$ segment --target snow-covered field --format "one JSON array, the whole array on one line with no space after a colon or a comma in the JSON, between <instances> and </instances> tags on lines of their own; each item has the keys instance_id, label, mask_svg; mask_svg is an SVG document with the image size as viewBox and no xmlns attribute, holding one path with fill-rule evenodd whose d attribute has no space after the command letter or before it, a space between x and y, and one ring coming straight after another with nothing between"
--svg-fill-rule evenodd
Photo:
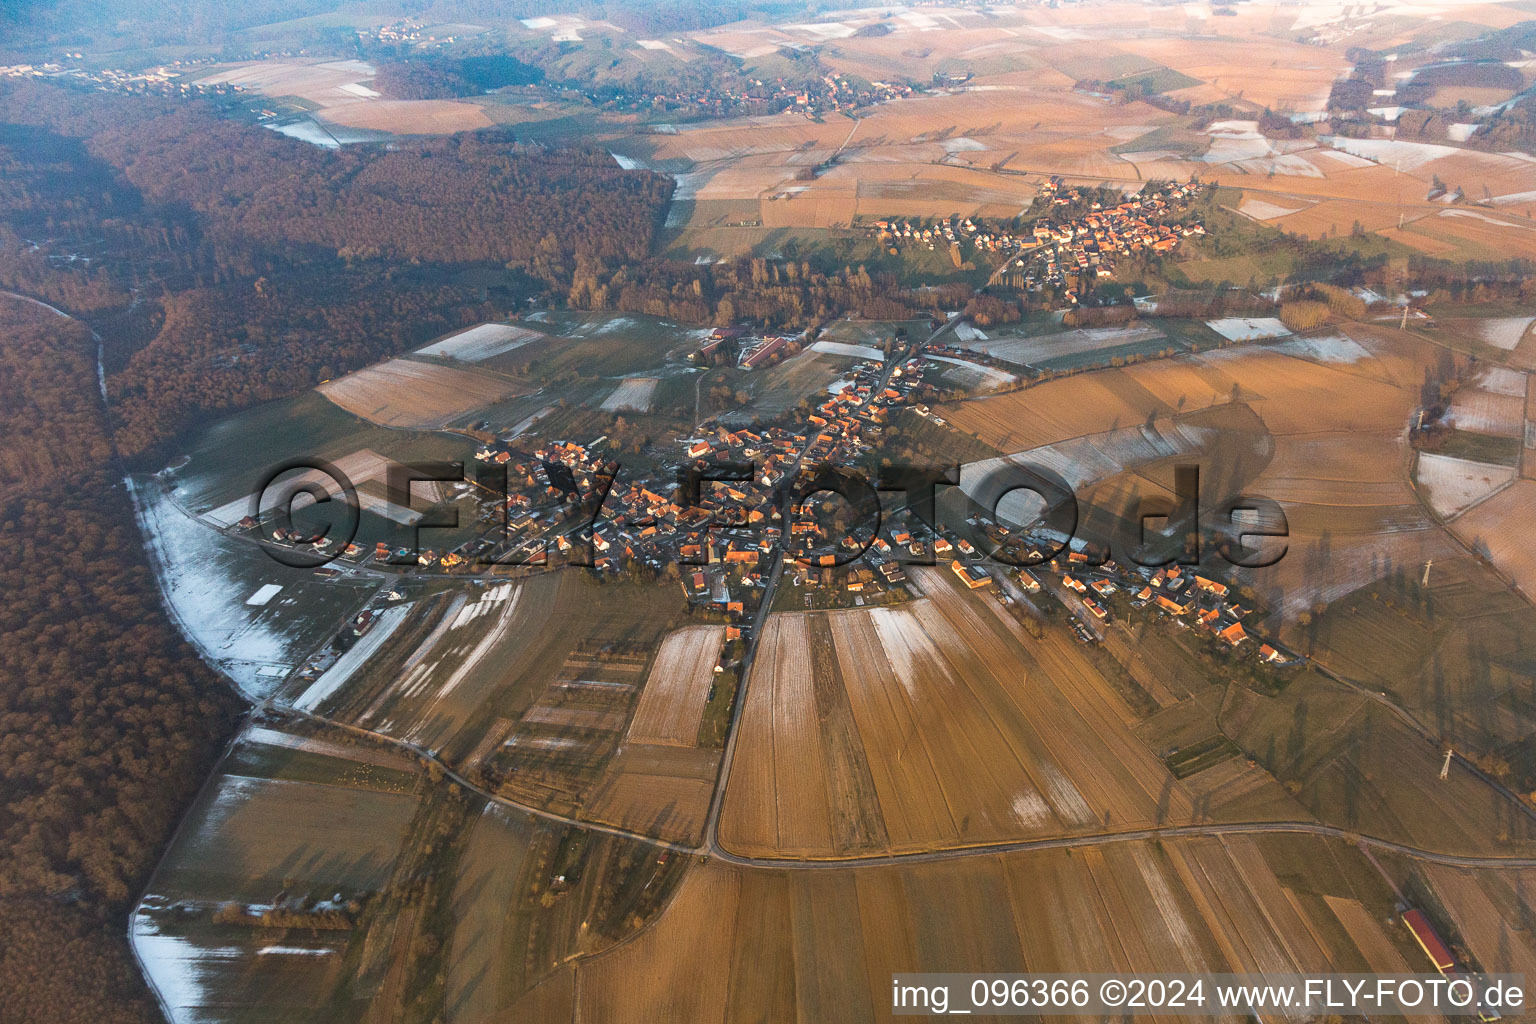
<instances>
[{"instance_id":1,"label":"snow-covered field","mask_svg":"<svg viewBox=\"0 0 1536 1024\"><path fill-rule=\"evenodd\" d=\"M961 347L984 353L1005 361L1022 365L1036 364L1055 359L1159 340L1166 336L1157 328L1141 324L1133 326L1081 328L1040 335L1021 336L995 331L990 339L983 335L979 339L961 339Z\"/></svg>"},{"instance_id":2,"label":"snow-covered field","mask_svg":"<svg viewBox=\"0 0 1536 1024\"><path fill-rule=\"evenodd\" d=\"M657 378L652 377L628 378L620 383L601 405L601 410L611 412L626 411L649 412L653 396L659 382Z\"/></svg>"},{"instance_id":3,"label":"snow-covered field","mask_svg":"<svg viewBox=\"0 0 1536 1024\"><path fill-rule=\"evenodd\" d=\"M1141 464L1200 451L1216 439L1215 429L1174 422L1121 428L961 466L960 490L989 508L1000 496L988 493L988 477L1013 461L1047 469L1058 474L1076 494L1090 485ZM1043 500L1032 492L1020 490L1005 494L997 505L998 514L1005 522L1027 526L1043 513Z\"/></svg>"},{"instance_id":4,"label":"snow-covered field","mask_svg":"<svg viewBox=\"0 0 1536 1024\"><path fill-rule=\"evenodd\" d=\"M356 586L331 586L318 582L310 571L281 565L254 546L226 537L184 513L154 482L129 481L139 520L165 599L184 633L208 662L226 673L247 693L258 698L267 696L329 630L333 630L361 597Z\"/></svg>"},{"instance_id":5,"label":"snow-covered field","mask_svg":"<svg viewBox=\"0 0 1536 1024\"><path fill-rule=\"evenodd\" d=\"M811 347L811 351L816 352L877 361L883 361L885 356L882 351L874 347L831 341L817 341Z\"/></svg>"},{"instance_id":6,"label":"snow-covered field","mask_svg":"<svg viewBox=\"0 0 1536 1024\"><path fill-rule=\"evenodd\" d=\"M925 358L963 368L968 379L968 386L994 388L1003 387L1018 381L1018 377L999 369L952 357L933 355L927 355Z\"/></svg>"},{"instance_id":7,"label":"snow-covered field","mask_svg":"<svg viewBox=\"0 0 1536 1024\"><path fill-rule=\"evenodd\" d=\"M1385 139L1360 139L1341 136L1319 136L1318 141L1346 153L1397 168L1402 171L1408 171L1434 160L1456 155L1467 152L1459 148L1445 145Z\"/></svg>"},{"instance_id":8,"label":"snow-covered field","mask_svg":"<svg viewBox=\"0 0 1536 1024\"><path fill-rule=\"evenodd\" d=\"M1371 357L1371 353L1357 341L1343 336L1297 337L1273 346L1274 351L1297 357L1324 363L1352 364Z\"/></svg>"},{"instance_id":9,"label":"snow-covered field","mask_svg":"<svg viewBox=\"0 0 1536 1024\"><path fill-rule=\"evenodd\" d=\"M551 404L542 407L526 417L507 432L507 436L516 437L529 430L540 418L557 408Z\"/></svg>"},{"instance_id":10,"label":"snow-covered field","mask_svg":"<svg viewBox=\"0 0 1536 1024\"><path fill-rule=\"evenodd\" d=\"M348 681L351 677L389 637L405 616L408 606L397 605L378 614L370 630L350 648L333 664L307 687L303 693L293 701L293 706L310 712Z\"/></svg>"},{"instance_id":11,"label":"snow-covered field","mask_svg":"<svg viewBox=\"0 0 1536 1024\"><path fill-rule=\"evenodd\" d=\"M1443 519L1451 518L1514 480L1516 468L1476 462L1427 452L1419 454L1416 471L1417 482L1432 508Z\"/></svg>"},{"instance_id":12,"label":"snow-covered field","mask_svg":"<svg viewBox=\"0 0 1536 1024\"><path fill-rule=\"evenodd\" d=\"M444 679L438 671L442 658L434 657L415 664L407 663L404 674L392 690L392 696L402 699L425 697L430 691L432 699L421 712L415 715L409 734L412 739L424 738L424 734L436 726L434 716L437 708L476 670L479 665L504 639L513 622L524 589L508 583L484 590L477 601L469 602L454 616L447 632L451 641L453 633L484 617L491 623L488 629L483 623L467 633L472 641L477 630L483 630L478 641L466 650L451 644L444 655L455 667ZM379 726L380 731L390 732L397 726L391 719Z\"/></svg>"},{"instance_id":13,"label":"snow-covered field","mask_svg":"<svg viewBox=\"0 0 1536 1024\"><path fill-rule=\"evenodd\" d=\"M542 333L507 324L485 323L462 331L417 350L418 354L432 356L447 357L469 362L478 362L520 347L531 341L544 337Z\"/></svg>"},{"instance_id":14,"label":"snow-covered field","mask_svg":"<svg viewBox=\"0 0 1536 1024\"><path fill-rule=\"evenodd\" d=\"M246 600L246 605L259 607L265 605L282 590L282 584L269 583L262 586Z\"/></svg>"},{"instance_id":15,"label":"snow-covered field","mask_svg":"<svg viewBox=\"0 0 1536 1024\"><path fill-rule=\"evenodd\" d=\"M1231 317L1206 322L1208 327L1230 341L1245 341L1286 336L1293 333L1276 318L1253 318Z\"/></svg>"},{"instance_id":16,"label":"snow-covered field","mask_svg":"<svg viewBox=\"0 0 1536 1024\"><path fill-rule=\"evenodd\" d=\"M1244 199L1240 205L1238 212L1256 220L1262 221L1275 219L1299 212L1306 207L1298 206L1293 208L1281 206L1261 200L1249 197Z\"/></svg>"},{"instance_id":17,"label":"snow-covered field","mask_svg":"<svg viewBox=\"0 0 1536 1024\"><path fill-rule=\"evenodd\" d=\"M1524 437L1525 399L1522 391L1519 396L1475 388L1461 388L1457 393L1447 416L1458 429L1496 436Z\"/></svg>"},{"instance_id":18,"label":"snow-covered field","mask_svg":"<svg viewBox=\"0 0 1536 1024\"><path fill-rule=\"evenodd\" d=\"M1517 397L1523 400L1527 392L1527 374L1507 367L1489 365L1482 368L1474 382L1477 389L1497 394Z\"/></svg>"},{"instance_id":19,"label":"snow-covered field","mask_svg":"<svg viewBox=\"0 0 1536 1024\"><path fill-rule=\"evenodd\" d=\"M1536 317L1508 317L1483 320L1479 325L1482 340L1495 347L1507 351L1514 350L1531 326Z\"/></svg>"},{"instance_id":20,"label":"snow-covered field","mask_svg":"<svg viewBox=\"0 0 1536 1024\"><path fill-rule=\"evenodd\" d=\"M227 974L231 963L245 957L246 952L237 946L203 945L185 937L163 934L153 920L141 910L135 914L132 926L131 943L151 984L175 1024L209 1020L203 1008L213 1001L219 976Z\"/></svg>"},{"instance_id":21,"label":"snow-covered field","mask_svg":"<svg viewBox=\"0 0 1536 1024\"><path fill-rule=\"evenodd\" d=\"M385 481L392 461L370 449L361 449L334 460L333 465L356 489L359 505L364 509L408 526L421 518L421 512L387 501L382 491L362 487L364 483ZM282 492L303 484L321 485L332 498L341 498L341 492L336 482L316 469L294 477L275 481L267 496L270 502L280 501ZM248 495L205 512L203 517L220 528L233 525L250 512L254 495ZM445 495L434 486L418 484L415 491L425 500L437 500Z\"/></svg>"}]
</instances>

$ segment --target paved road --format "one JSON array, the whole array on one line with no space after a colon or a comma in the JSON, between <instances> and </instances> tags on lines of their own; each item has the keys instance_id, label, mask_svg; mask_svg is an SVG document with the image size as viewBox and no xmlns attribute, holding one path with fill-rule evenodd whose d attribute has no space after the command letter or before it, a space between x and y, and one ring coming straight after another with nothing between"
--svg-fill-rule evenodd
<instances>
[{"instance_id":1,"label":"paved road","mask_svg":"<svg viewBox=\"0 0 1536 1024\"><path fill-rule=\"evenodd\" d=\"M699 852L715 849L719 820L740 730L739 726L746 702L747 686L769 612L783 575L784 559L782 551L776 548L774 552L774 564L753 621L750 645L741 665L728 732L704 830L705 844Z\"/></svg>"},{"instance_id":2,"label":"paved road","mask_svg":"<svg viewBox=\"0 0 1536 1024\"><path fill-rule=\"evenodd\" d=\"M432 751L415 743L348 723L341 722L269 700L263 706L301 718L320 723L381 742L434 765L447 777L462 787L502 806L538 818L645 843L652 846L687 853L700 853L702 849L686 844L672 842L629 830L556 813L511 799L485 789L461 775Z\"/></svg>"},{"instance_id":3,"label":"paved road","mask_svg":"<svg viewBox=\"0 0 1536 1024\"><path fill-rule=\"evenodd\" d=\"M824 858L762 857L739 855L721 846L714 830L718 815L712 813L705 842L696 847L537 808L491 792L464 778L430 751L414 743L270 702L265 706L385 743L438 767L448 779L490 801L531 816L690 855L706 855L742 867L777 870L819 870L934 862L1005 853L1094 847L1147 840L1233 835L1300 834L1333 838L1431 863L1473 868L1536 868L1536 856L1455 854L1416 846L1333 826L1303 821L1229 822L1163 826L1119 831L1107 831L1038 839L989 842L934 850ZM716 812L723 784L717 790ZM739 719L739 703L732 723Z\"/></svg>"},{"instance_id":4,"label":"paved road","mask_svg":"<svg viewBox=\"0 0 1536 1024\"><path fill-rule=\"evenodd\" d=\"M805 859L745 857L713 845L708 853L730 863L747 867L785 869L828 869L925 863L983 855L1038 850L1095 847L1119 843L1185 837L1266 834L1307 834L1341 839L1375 849L1389 851L1423 861L1461 867L1536 867L1536 857L1459 855L1417 847L1327 825L1299 822L1246 822L1182 825L1031 840L989 843L943 850L843 858Z\"/></svg>"},{"instance_id":5,"label":"paved road","mask_svg":"<svg viewBox=\"0 0 1536 1024\"><path fill-rule=\"evenodd\" d=\"M747 688L768 615L783 577L785 561L781 545L774 548L772 568L752 623L750 645L741 667L729 730L704 829L705 850L717 850L718 824L733 762L740 721L746 702ZM886 361L876 385L870 390L870 402L888 386L893 371L906 360L912 347L908 346L896 352ZM927 337L925 344L930 343L949 330L959 321L961 315L957 312ZM784 480L793 480L804 460L809 442L785 473Z\"/></svg>"}]
</instances>

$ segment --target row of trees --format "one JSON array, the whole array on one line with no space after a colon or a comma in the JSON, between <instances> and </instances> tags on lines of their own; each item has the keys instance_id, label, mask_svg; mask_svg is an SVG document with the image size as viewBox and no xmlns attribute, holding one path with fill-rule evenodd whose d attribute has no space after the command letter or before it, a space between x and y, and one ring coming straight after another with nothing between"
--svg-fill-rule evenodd
<instances>
[{"instance_id":1,"label":"row of trees","mask_svg":"<svg viewBox=\"0 0 1536 1024\"><path fill-rule=\"evenodd\" d=\"M614 265L585 260L579 264L566 297L571 307L587 309L610 309L720 325L748 320L771 327L797 327L852 311L871 319L909 319L924 312L963 308L975 297L971 286L962 282L913 290L891 274L871 273L863 266L823 270L807 261L770 261L759 258L744 258L708 265L657 259L638 265ZM977 307L1002 315L1009 305Z\"/></svg>"},{"instance_id":2,"label":"row of trees","mask_svg":"<svg viewBox=\"0 0 1536 1024\"><path fill-rule=\"evenodd\" d=\"M489 91L507 86L533 84L543 81L544 72L509 55L489 54L482 56L457 57L414 55L410 58L379 63L373 87L392 98L414 100L455 98L482 95Z\"/></svg>"}]
</instances>

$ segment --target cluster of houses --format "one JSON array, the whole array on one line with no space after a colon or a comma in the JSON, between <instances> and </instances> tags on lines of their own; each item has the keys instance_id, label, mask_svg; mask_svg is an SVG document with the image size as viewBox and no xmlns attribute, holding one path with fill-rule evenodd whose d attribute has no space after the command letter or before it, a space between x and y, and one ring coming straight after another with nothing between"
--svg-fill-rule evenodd
<instances>
[{"instance_id":1,"label":"cluster of houses","mask_svg":"<svg viewBox=\"0 0 1536 1024\"><path fill-rule=\"evenodd\" d=\"M1231 649L1251 649L1262 662L1284 664L1298 659L1249 632L1242 622L1252 611L1235 601L1228 585L1177 564L1164 567L1123 567L1110 558L1095 566L1085 553L1074 551L1041 567L1060 575L1064 601L1070 609L1075 600L1088 615L1101 622L1110 616L1106 603L1112 594L1124 593L1133 609L1152 607L1180 628L1192 628L1207 633ZM1020 570L1020 579L1028 578L1038 586L1040 570ZM1068 599L1066 590L1076 596Z\"/></svg>"},{"instance_id":2,"label":"cluster of houses","mask_svg":"<svg viewBox=\"0 0 1536 1024\"><path fill-rule=\"evenodd\" d=\"M870 230L877 241L893 255L898 254L903 246L923 246L932 251L937 244L954 244L963 242L982 252L1013 252L1032 248L1037 244L1029 235L1017 234L1005 227L990 229L980 220L954 214L928 227L909 219L877 220Z\"/></svg>"},{"instance_id":3,"label":"cluster of houses","mask_svg":"<svg viewBox=\"0 0 1536 1024\"><path fill-rule=\"evenodd\" d=\"M91 69L57 62L0 66L0 77L28 77L49 79L108 92L124 94L153 94L189 96L229 96L241 91L239 86L223 83L208 83L178 80L194 67L213 63L210 58L194 60L177 60L142 71L132 71L114 68ZM68 54L65 58L79 58L81 54Z\"/></svg>"},{"instance_id":4,"label":"cluster of houses","mask_svg":"<svg viewBox=\"0 0 1536 1024\"><path fill-rule=\"evenodd\" d=\"M552 548L569 562L587 558L598 572L644 567L658 574L678 565L684 591L693 603L712 606L737 620L752 609L786 525L778 506L779 488L803 466L847 465L867 455L894 405L906 402L921 382L922 362L915 358L890 368L869 360L852 368L842 386L809 411L803 425L732 429L724 425L678 442L677 461L710 477L721 475L720 466L752 464L753 478L701 483L695 501L682 493L677 476L613 479L614 465L601 454L603 438L586 446L568 441L549 442L528 453L497 442L480 447L476 460L506 469L506 499L487 489L479 492L482 519L506 531L495 543L483 538L440 557L433 551L420 556L442 569L473 565L473 556L541 565ZM846 560L847 538L818 537L792 514L796 545L812 563L832 566ZM878 586L874 566L864 566L855 588ZM611 487L595 514L582 503ZM901 581L887 568L878 580L887 584Z\"/></svg>"},{"instance_id":5,"label":"cluster of houses","mask_svg":"<svg viewBox=\"0 0 1536 1024\"><path fill-rule=\"evenodd\" d=\"M623 90L590 93L587 98L600 105L623 110L678 110L722 117L744 113L759 114L795 112L812 119L825 113L852 110L911 95L915 88L909 83L870 82L866 85L856 83L839 73L831 72L809 81L789 82L781 78L771 81L752 79L742 88L710 83L691 89L680 89L667 92L630 92Z\"/></svg>"},{"instance_id":6,"label":"cluster of houses","mask_svg":"<svg viewBox=\"0 0 1536 1024\"><path fill-rule=\"evenodd\" d=\"M874 565L842 565L859 546L851 537L826 537L813 518L821 494L792 509L786 524L777 504L777 489L803 467L850 465L869 453L893 406L907 402L921 382L922 361L913 359L889 369L872 361L855 365L844 385L808 413L803 428L770 427L759 430L717 428L711 435L685 440L683 455L697 465L751 462L756 473L754 480L717 485L712 496L700 495L705 518L720 526L705 536L688 536L682 556L712 563L691 572L683 583L691 601L722 604L727 614L741 615L745 604L738 599L738 588L754 589L762 585L761 573L771 564L771 554L787 531L786 546L801 560L790 573L803 584L835 586L840 578L850 594L901 581L886 572L877 580Z\"/></svg>"},{"instance_id":7,"label":"cluster of houses","mask_svg":"<svg viewBox=\"0 0 1536 1024\"><path fill-rule=\"evenodd\" d=\"M406 17L386 25L371 29L358 29L357 34L360 39L390 45L432 43L451 43L456 41L457 34L439 34L435 31L430 30L422 20L414 17Z\"/></svg>"},{"instance_id":8,"label":"cluster of houses","mask_svg":"<svg viewBox=\"0 0 1536 1024\"><path fill-rule=\"evenodd\" d=\"M1235 601L1228 585L1185 567L1123 566L1111 559L1096 561L1081 551L1069 551L1031 568L1013 568L999 562L983 562L974 544L945 530L934 531L902 511L884 525L857 560L835 571L807 563L794 567L795 582L808 588L842 587L858 604L905 581L905 564L947 562L951 572L969 590L1000 589L1003 602L1028 601L1049 587L1073 615L1076 635L1086 643L1099 638L1084 622L1106 623L1112 616L1111 598L1122 593L1132 609L1153 608L1174 626L1206 633L1228 648L1268 664L1287 665L1301 659L1249 631L1244 622L1252 610ZM1006 545L1013 556L1041 556L1055 546L1028 534L1014 535L1004 526L974 517L967 521L996 544Z\"/></svg>"},{"instance_id":9,"label":"cluster of houses","mask_svg":"<svg viewBox=\"0 0 1536 1024\"><path fill-rule=\"evenodd\" d=\"M981 221L955 214L928 226L908 219L879 220L868 230L893 256L907 246L971 245L980 253L1007 253L1020 284L1026 289L1064 288L1068 302L1078 302L1078 291L1070 285L1079 280L1113 277L1117 259L1139 253L1171 254L1185 237L1205 235L1200 223L1179 223L1173 218L1204 192L1200 181L1153 183L1117 204L1108 205L1054 178L1042 184L1035 205L1044 204L1044 211L1026 234L1003 226L988 229Z\"/></svg>"},{"instance_id":10,"label":"cluster of houses","mask_svg":"<svg viewBox=\"0 0 1536 1024\"><path fill-rule=\"evenodd\" d=\"M1152 184L1115 205L1106 206L1098 200L1086 199L1077 188L1064 188L1056 178L1041 185L1041 194L1048 202L1048 209L1088 207L1086 214L1055 220L1048 215L1037 220L1032 230L1035 245L1027 255L1016 258L1015 266L1022 272L1023 287L1031 289L1067 287L1071 279L1112 277L1117 259L1139 253L1167 254L1175 250L1182 238L1204 235L1204 227L1197 223L1177 223L1168 219L1185 209L1205 188L1199 181ZM1077 302L1077 290L1068 288L1066 298L1071 302Z\"/></svg>"},{"instance_id":11,"label":"cluster of houses","mask_svg":"<svg viewBox=\"0 0 1536 1024\"><path fill-rule=\"evenodd\" d=\"M1225 646L1273 664L1297 660L1244 626L1248 613L1223 582L1186 568L1125 566L1072 549L1029 569L984 559L971 541L948 530L935 530L902 507L886 515L872 536L855 525L833 535L817 517L818 503L832 500L825 492L780 512L781 484L802 468L865 462L893 407L901 405L926 413L912 398L922 382L925 360L916 355L892 367L871 360L853 367L846 382L807 414L803 424L731 429L723 425L677 442L676 462L699 470L704 479L691 501L677 477L660 470L649 476L616 480L618 466L604 454L604 437L589 444L552 440L526 451L498 441L481 446L474 458L486 467L468 485L490 530L446 553L393 551L381 543L371 553L352 543L338 553L349 560L417 564L442 571L480 571L482 561L546 565L553 549L566 563L585 564L602 573L644 568L659 576L673 569L689 602L722 615L737 638L759 606L779 548L792 558L785 568L788 585L802 589L807 607L860 605L905 597L906 564L945 562L963 586L978 590L997 587L1004 602L1027 601L1047 587L1073 615L1072 626L1084 643L1098 639L1094 624L1108 621L1117 593L1134 609L1151 608L1179 627L1203 631ZM1040 556L1056 547L1049 540L973 515L967 524L1013 556ZM276 540L328 552L332 546L320 539L292 536ZM725 467L752 464L752 478L731 478Z\"/></svg>"},{"instance_id":12,"label":"cluster of houses","mask_svg":"<svg viewBox=\"0 0 1536 1024\"><path fill-rule=\"evenodd\" d=\"M796 93L793 99L793 108L811 115L828 111L845 111L911 95L914 90L910 84L871 81L868 88L857 86L839 72L830 72L822 76L816 87Z\"/></svg>"}]
</instances>

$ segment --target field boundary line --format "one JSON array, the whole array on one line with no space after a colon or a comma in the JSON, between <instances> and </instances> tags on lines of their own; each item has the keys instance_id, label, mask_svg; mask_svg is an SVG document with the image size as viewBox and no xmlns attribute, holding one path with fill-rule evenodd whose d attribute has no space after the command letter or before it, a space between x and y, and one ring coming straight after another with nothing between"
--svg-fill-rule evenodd
<instances>
[{"instance_id":1,"label":"field boundary line","mask_svg":"<svg viewBox=\"0 0 1536 1024\"><path fill-rule=\"evenodd\" d=\"M1165 826L1027 840L1009 840L962 845L940 850L810 858L746 856L732 853L715 842L708 854L736 866L779 869L842 869L865 866L893 866L1013 852L1094 847L1119 843L1195 837L1219 837L1232 835L1307 834L1335 838L1446 866L1477 868L1536 867L1536 855L1457 854L1437 851L1320 823L1299 821L1215 823Z\"/></svg>"}]
</instances>

